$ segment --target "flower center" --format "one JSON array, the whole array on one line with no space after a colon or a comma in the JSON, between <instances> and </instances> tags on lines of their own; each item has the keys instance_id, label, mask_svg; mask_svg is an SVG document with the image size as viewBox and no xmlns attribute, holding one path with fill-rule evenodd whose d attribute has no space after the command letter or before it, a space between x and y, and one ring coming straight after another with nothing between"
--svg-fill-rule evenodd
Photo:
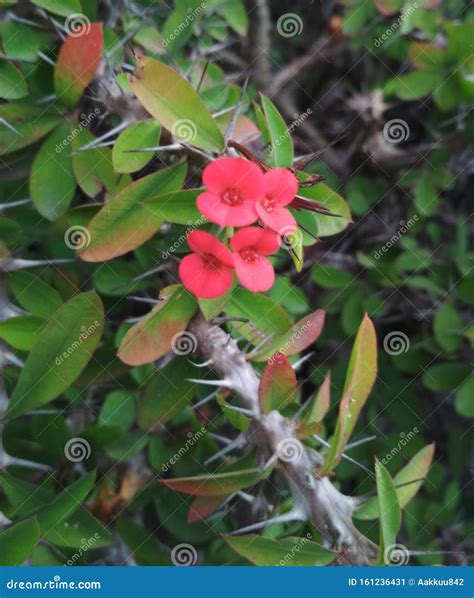
<instances>
[{"instance_id":1,"label":"flower center","mask_svg":"<svg viewBox=\"0 0 474 598\"><path fill-rule=\"evenodd\" d=\"M226 204L230 206L236 206L241 204L243 200L239 191L234 189L227 189L221 196L222 201Z\"/></svg>"},{"instance_id":2,"label":"flower center","mask_svg":"<svg viewBox=\"0 0 474 598\"><path fill-rule=\"evenodd\" d=\"M262 207L269 213L273 211L277 198L270 196L266 195L261 202Z\"/></svg>"},{"instance_id":3,"label":"flower center","mask_svg":"<svg viewBox=\"0 0 474 598\"><path fill-rule=\"evenodd\" d=\"M204 253L205 254L201 254L201 255L203 262L204 268L208 270L217 270L220 266L221 264L219 260L213 255Z\"/></svg>"},{"instance_id":4,"label":"flower center","mask_svg":"<svg viewBox=\"0 0 474 598\"><path fill-rule=\"evenodd\" d=\"M243 261L247 263L251 263L259 260L260 256L260 255L254 248L250 247L245 249L240 252L240 255Z\"/></svg>"}]
</instances>

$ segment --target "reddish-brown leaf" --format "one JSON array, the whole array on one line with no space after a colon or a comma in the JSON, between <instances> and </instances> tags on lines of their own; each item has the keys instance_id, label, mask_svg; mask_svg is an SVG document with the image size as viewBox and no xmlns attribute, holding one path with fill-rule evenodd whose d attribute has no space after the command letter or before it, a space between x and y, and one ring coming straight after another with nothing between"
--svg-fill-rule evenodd
<instances>
[{"instance_id":1,"label":"reddish-brown leaf","mask_svg":"<svg viewBox=\"0 0 474 598\"><path fill-rule=\"evenodd\" d=\"M280 353L276 353L269 361L262 375L259 387L259 401L263 411L267 413L273 410L281 410L291 403L296 397L297 385L297 381L295 373L291 365L286 357Z\"/></svg>"},{"instance_id":2,"label":"reddish-brown leaf","mask_svg":"<svg viewBox=\"0 0 474 598\"><path fill-rule=\"evenodd\" d=\"M55 70L55 89L58 97L67 107L73 107L77 102L85 89L93 79L100 61L103 50L103 32L101 23L89 23L82 25L82 29L75 31L73 35L69 35L61 46Z\"/></svg>"},{"instance_id":3,"label":"reddish-brown leaf","mask_svg":"<svg viewBox=\"0 0 474 598\"><path fill-rule=\"evenodd\" d=\"M226 500L227 496L225 494L220 496L197 496L194 498L189 510L187 519L190 524L200 521L206 518L217 510L222 503Z\"/></svg>"}]
</instances>

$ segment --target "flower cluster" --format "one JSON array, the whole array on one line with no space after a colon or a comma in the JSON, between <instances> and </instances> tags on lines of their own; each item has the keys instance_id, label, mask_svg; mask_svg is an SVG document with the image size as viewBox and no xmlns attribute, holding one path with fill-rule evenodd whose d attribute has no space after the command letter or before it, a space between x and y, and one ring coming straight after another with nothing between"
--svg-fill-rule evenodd
<instances>
[{"instance_id":1,"label":"flower cluster","mask_svg":"<svg viewBox=\"0 0 474 598\"><path fill-rule=\"evenodd\" d=\"M230 248L208 232L197 230L190 232L187 237L188 244L193 253L184 257L180 264L179 273L184 286L197 297L214 298L223 294L232 286L234 270L241 285L254 292L267 291L273 284L275 276L272 264L267 257L277 251L279 244L279 236L293 234L297 225L294 217L286 207L293 201L298 189L297 179L288 169L275 168L263 173L257 165L244 158L222 157L207 165L203 173L203 182L206 190L197 197L197 208L210 222L227 227L242 227L230 238ZM250 226L258 221L264 226Z\"/></svg>"}]
</instances>

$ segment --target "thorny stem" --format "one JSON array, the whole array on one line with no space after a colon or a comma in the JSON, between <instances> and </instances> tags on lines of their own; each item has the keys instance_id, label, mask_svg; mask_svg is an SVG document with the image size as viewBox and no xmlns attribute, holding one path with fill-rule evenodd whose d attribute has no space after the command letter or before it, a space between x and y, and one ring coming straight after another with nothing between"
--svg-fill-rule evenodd
<instances>
[{"instance_id":1,"label":"thorny stem","mask_svg":"<svg viewBox=\"0 0 474 598\"><path fill-rule=\"evenodd\" d=\"M305 520L315 526L321 536L323 545L338 552L337 565L369 565L376 557L376 546L356 529L352 521L352 514L356 501L337 490L328 477L318 478L314 471L323 464L323 456L312 448L301 445L304 449L291 461L278 461L277 468L287 482L293 497L294 506L303 514ZM196 337L199 350L204 358L211 363L213 368L225 382L225 386L234 392L240 399L243 406L255 414L251 425L252 439L258 448L259 461L263 463L276 454L278 445L281 441L290 439L296 443L298 439L294 422L275 411L265 414L261 410L258 398L259 380L252 366L247 361L235 342L221 328L205 320L199 313L191 322L189 329Z\"/></svg>"}]
</instances>

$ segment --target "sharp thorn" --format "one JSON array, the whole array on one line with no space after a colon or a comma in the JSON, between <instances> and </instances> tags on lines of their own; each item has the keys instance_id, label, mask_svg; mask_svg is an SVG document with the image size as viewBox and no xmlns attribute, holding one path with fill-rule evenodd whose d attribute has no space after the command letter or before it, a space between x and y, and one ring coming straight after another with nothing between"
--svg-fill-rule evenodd
<instances>
[{"instance_id":1,"label":"sharp thorn","mask_svg":"<svg viewBox=\"0 0 474 598\"><path fill-rule=\"evenodd\" d=\"M187 381L197 384L213 386L220 387L224 386L224 387L228 386L229 382L228 380L217 380L197 379L192 378Z\"/></svg>"},{"instance_id":2,"label":"sharp thorn","mask_svg":"<svg viewBox=\"0 0 474 598\"><path fill-rule=\"evenodd\" d=\"M304 356L296 362L292 366L295 371L304 363L310 359L314 354L315 352L313 351Z\"/></svg>"},{"instance_id":3,"label":"sharp thorn","mask_svg":"<svg viewBox=\"0 0 474 598\"><path fill-rule=\"evenodd\" d=\"M345 449L346 451L371 441L376 439L375 435L369 437L358 440L357 440L346 445Z\"/></svg>"},{"instance_id":4,"label":"sharp thorn","mask_svg":"<svg viewBox=\"0 0 474 598\"><path fill-rule=\"evenodd\" d=\"M4 118L0 117L0 124L2 124L10 130L16 134L20 137L23 137L23 135L14 127L7 121Z\"/></svg>"}]
</instances>

